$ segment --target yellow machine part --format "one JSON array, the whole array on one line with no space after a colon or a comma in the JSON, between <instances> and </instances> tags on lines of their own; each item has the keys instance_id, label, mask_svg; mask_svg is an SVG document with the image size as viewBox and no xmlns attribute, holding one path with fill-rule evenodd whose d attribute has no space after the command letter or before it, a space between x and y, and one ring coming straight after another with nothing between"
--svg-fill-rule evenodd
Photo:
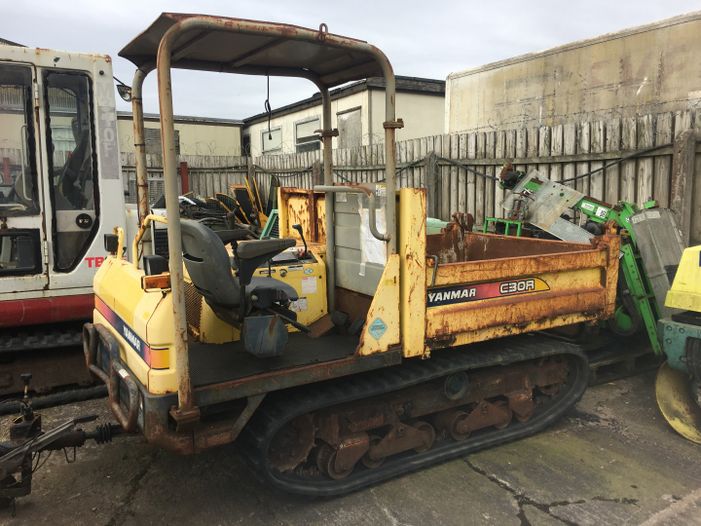
<instances>
[{"instance_id":1,"label":"yellow machine part","mask_svg":"<svg viewBox=\"0 0 701 526\"><path fill-rule=\"evenodd\" d=\"M694 385L689 373L684 371L686 368L685 355L687 339L698 335L698 326L687 326L683 323L672 320L664 319L659 323L670 331L664 333L664 349L668 360L659 369L656 381L656 398L658 406L665 419L675 431L692 442L701 444L701 408L692 391ZM701 313L701 246L691 247L684 250L672 285L666 296L665 307ZM675 331L675 326L680 328Z\"/></svg>"},{"instance_id":2,"label":"yellow machine part","mask_svg":"<svg viewBox=\"0 0 701 526\"><path fill-rule=\"evenodd\" d=\"M682 255L672 286L668 292L666 297L665 306L685 310L696 312L701 312L701 245L685 249Z\"/></svg>"},{"instance_id":3,"label":"yellow machine part","mask_svg":"<svg viewBox=\"0 0 701 526\"><path fill-rule=\"evenodd\" d=\"M691 392L691 385L689 379L689 375L671 368L665 361L659 369L656 382L656 400L661 413L673 429L683 437L697 444L701 444L701 408L696 402Z\"/></svg>"},{"instance_id":4,"label":"yellow machine part","mask_svg":"<svg viewBox=\"0 0 701 526\"><path fill-rule=\"evenodd\" d=\"M171 294L169 289L152 289L146 290L142 289L143 270L126 260L110 256L105 261L95 277L94 284L96 307L93 313L93 322L104 326L115 336L120 346L120 357L142 384L154 395L177 391L177 381L172 361L174 326ZM319 254L312 252L317 262L311 262L272 267L272 276L291 285L297 291L299 298L291 308L297 312L299 322L309 325L327 313L325 266ZM189 338L206 343L225 343L239 341L239 331L218 318L192 286L186 274L186 304ZM260 268L254 275L268 276L268 268ZM291 332L297 330L289 326Z\"/></svg>"},{"instance_id":5,"label":"yellow machine part","mask_svg":"<svg viewBox=\"0 0 701 526\"><path fill-rule=\"evenodd\" d=\"M611 316L614 312L620 238L610 233L600 237L592 245L533 239L515 240L509 237L487 234L446 230L440 234L426 235L426 210L425 193L418 189L400 189L399 230L402 346L404 357L428 356L433 349L452 347L583 322L594 322Z\"/></svg>"},{"instance_id":6,"label":"yellow machine part","mask_svg":"<svg viewBox=\"0 0 701 526\"><path fill-rule=\"evenodd\" d=\"M291 310L296 312L298 321L309 326L327 313L326 276L326 268L321 254L310 248L310 252L317 262L309 262L270 266L270 276L292 286L297 291L299 299L291 304ZM239 341L239 330L219 318L204 300L191 283L186 269L184 270L186 306L188 329L188 333L195 341L218 344ZM268 267L261 267L255 271L254 277L268 277L269 273ZM298 332L294 327L288 326L289 332Z\"/></svg>"}]
</instances>

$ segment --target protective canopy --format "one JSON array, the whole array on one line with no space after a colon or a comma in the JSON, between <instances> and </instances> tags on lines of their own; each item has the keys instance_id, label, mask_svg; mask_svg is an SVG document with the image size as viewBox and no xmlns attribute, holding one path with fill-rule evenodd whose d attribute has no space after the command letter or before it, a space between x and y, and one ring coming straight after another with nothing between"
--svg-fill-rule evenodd
<instances>
[{"instance_id":1,"label":"protective canopy","mask_svg":"<svg viewBox=\"0 0 701 526\"><path fill-rule=\"evenodd\" d=\"M333 87L351 81L377 76L383 76L382 68L373 54L377 49L363 41L333 34L320 30L291 25L214 16L173 13L162 13L154 23L119 52L119 56L128 59L138 67L155 65L159 42L168 29L178 22L196 17L206 23L211 22L212 28L197 28L186 31L178 36L173 46L172 67L247 74L266 74L284 76L314 77L326 87ZM225 25L229 31L216 30L216 25ZM312 41L308 40L311 35L315 37Z\"/></svg>"}]
</instances>

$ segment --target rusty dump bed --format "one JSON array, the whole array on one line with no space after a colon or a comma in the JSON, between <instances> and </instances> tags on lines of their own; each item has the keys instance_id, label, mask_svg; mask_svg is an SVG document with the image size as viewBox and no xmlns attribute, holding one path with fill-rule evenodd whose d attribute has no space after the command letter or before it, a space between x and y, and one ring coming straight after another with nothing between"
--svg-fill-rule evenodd
<instances>
[{"instance_id":1,"label":"rusty dump bed","mask_svg":"<svg viewBox=\"0 0 701 526\"><path fill-rule=\"evenodd\" d=\"M427 280L426 341L429 347L438 348L482 341L498 337L606 318L613 314L617 281L619 238L609 234L597 238L590 244L585 244L467 232L452 227L440 234L427 236L426 252L428 261Z\"/></svg>"}]
</instances>

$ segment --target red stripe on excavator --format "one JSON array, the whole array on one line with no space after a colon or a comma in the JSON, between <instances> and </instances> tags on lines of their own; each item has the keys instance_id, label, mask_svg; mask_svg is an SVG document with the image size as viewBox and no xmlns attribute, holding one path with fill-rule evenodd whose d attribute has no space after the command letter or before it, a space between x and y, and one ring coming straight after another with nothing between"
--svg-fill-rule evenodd
<instances>
[{"instance_id":1,"label":"red stripe on excavator","mask_svg":"<svg viewBox=\"0 0 701 526\"><path fill-rule=\"evenodd\" d=\"M120 335L132 349L134 349L142 360L153 369L164 369L168 368L167 357L168 355L167 350L152 350L148 344L113 310L102 300L97 296L95 296L95 307L105 319Z\"/></svg>"},{"instance_id":2,"label":"red stripe on excavator","mask_svg":"<svg viewBox=\"0 0 701 526\"><path fill-rule=\"evenodd\" d=\"M88 321L91 317L94 303L93 294L78 294L80 295L60 296L45 298L32 298L17 300L10 300L0 301L0 327L11 327L84 320Z\"/></svg>"}]
</instances>

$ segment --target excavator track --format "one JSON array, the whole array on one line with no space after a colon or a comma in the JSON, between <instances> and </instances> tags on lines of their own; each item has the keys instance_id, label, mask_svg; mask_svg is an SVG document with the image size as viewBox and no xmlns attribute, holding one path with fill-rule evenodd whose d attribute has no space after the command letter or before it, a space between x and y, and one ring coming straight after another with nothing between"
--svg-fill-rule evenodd
<instances>
[{"instance_id":1,"label":"excavator track","mask_svg":"<svg viewBox=\"0 0 701 526\"><path fill-rule=\"evenodd\" d=\"M552 424L578 401L587 387L589 370L586 355L578 346L544 337L531 335L504 339L433 353L431 359L408 361L401 365L382 370L271 394L248 425L241 439L247 457L264 481L286 492L311 496L331 496L346 493L463 455L535 434Z\"/></svg>"}]
</instances>

